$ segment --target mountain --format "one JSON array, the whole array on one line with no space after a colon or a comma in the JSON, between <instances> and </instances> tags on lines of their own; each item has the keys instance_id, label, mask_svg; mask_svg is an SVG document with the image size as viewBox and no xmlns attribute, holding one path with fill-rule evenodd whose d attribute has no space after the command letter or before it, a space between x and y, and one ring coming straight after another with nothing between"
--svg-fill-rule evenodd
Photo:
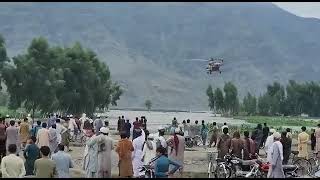
<instances>
[{"instance_id":1,"label":"mountain","mask_svg":"<svg viewBox=\"0 0 320 180\"><path fill-rule=\"evenodd\" d=\"M145 99L151 99L154 108L197 110L207 109L208 104L205 90L210 83L213 87L223 87L224 82L231 81L237 84L240 96L245 95L248 91L257 95L263 92L267 84L276 81L286 83L291 78L299 81L310 80L319 81L320 62L317 58L320 47L320 23L319 19L298 17L282 9L271 3L230 3L225 2L179 3L160 2L128 3L118 2L74 3L60 2L6 3L2 2L0 8L0 32L6 39L9 55L13 56L25 51L32 38L40 36L46 37L51 44L69 45L77 41L81 42L84 46L96 51L101 60L107 63L111 70L112 78L120 83L125 91L119 102L119 107L143 107ZM193 58L208 58L217 57L225 59L225 65L222 69L222 74L207 75L205 71L206 63L200 62L188 62L183 60Z\"/></svg>"}]
</instances>

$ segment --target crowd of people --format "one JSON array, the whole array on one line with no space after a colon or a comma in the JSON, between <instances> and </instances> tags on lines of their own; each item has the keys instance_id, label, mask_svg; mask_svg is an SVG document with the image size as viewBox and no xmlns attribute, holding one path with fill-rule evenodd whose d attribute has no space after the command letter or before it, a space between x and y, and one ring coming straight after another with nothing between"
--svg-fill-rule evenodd
<instances>
[{"instance_id":1,"label":"crowd of people","mask_svg":"<svg viewBox=\"0 0 320 180\"><path fill-rule=\"evenodd\" d=\"M147 117L136 118L132 124L123 116L118 118L117 129L121 139L117 142L110 136L109 122L102 119L98 114L94 121L84 114L80 117L74 117L70 115L63 117L51 114L46 121L38 121L33 126L30 122L31 116L24 118L22 122L8 119L4 117L0 118L0 157L2 177L18 177L31 176L47 178L53 177L66 178L70 177L69 169L75 167L71 157L67 152L71 151L70 142L76 140L82 133L86 140L82 168L85 172L87 178L111 178L112 154L113 149L118 155L119 159L118 165L120 177L139 177L140 168L145 165L150 165L154 166L155 177L171 177L176 171L183 172L184 155L186 142L185 137L201 136L204 147L216 147L218 151L218 158L224 158L225 155L230 154L245 160L255 159L261 148L265 150L267 156L267 160L271 165L269 177L284 177L282 165L287 164L291 153L292 143L291 128L280 133L264 124L264 128L260 123L251 133L251 137L249 131L244 131L242 138L239 131L234 131L231 137L227 123L223 123L220 129L214 121L210 130L203 119L200 125L197 119L192 125L190 119L184 120L180 125L175 117L169 130L169 136L165 136L166 129L160 126L157 133L151 134L147 128ZM307 158L309 153L307 144L310 139L305 127L302 127L298 137L298 157ZM312 130L311 139L311 149L320 156L320 123L316 130ZM24 158L18 157L22 154Z\"/></svg>"}]
</instances>

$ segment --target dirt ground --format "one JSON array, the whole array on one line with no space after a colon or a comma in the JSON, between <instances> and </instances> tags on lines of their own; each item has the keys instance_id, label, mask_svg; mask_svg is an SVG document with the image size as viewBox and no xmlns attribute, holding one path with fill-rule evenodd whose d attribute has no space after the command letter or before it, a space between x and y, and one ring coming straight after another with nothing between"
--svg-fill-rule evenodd
<instances>
[{"instance_id":1,"label":"dirt ground","mask_svg":"<svg viewBox=\"0 0 320 180\"><path fill-rule=\"evenodd\" d=\"M203 177L204 178L208 177L207 172L208 161L207 156L208 152L211 151L216 152L216 148L192 147L194 148L186 148L184 159L184 172L181 177L181 175L177 173L176 173L175 177L197 178ZM75 168L71 169L72 178L73 177L83 177L86 175L85 174L81 167L82 167L82 160L84 149L84 147L79 147L71 146L72 152L70 152L75 164ZM118 156L115 152L111 152L113 153L112 166L113 166L112 173L112 177L118 177L118 169L117 164L118 160ZM294 138L292 146L292 150L297 150L297 142ZM119 136L115 135L111 135L111 136L115 141L116 143L119 139ZM260 150L260 153L261 157L265 157L265 153L264 150ZM308 151L311 152L311 149Z\"/></svg>"}]
</instances>

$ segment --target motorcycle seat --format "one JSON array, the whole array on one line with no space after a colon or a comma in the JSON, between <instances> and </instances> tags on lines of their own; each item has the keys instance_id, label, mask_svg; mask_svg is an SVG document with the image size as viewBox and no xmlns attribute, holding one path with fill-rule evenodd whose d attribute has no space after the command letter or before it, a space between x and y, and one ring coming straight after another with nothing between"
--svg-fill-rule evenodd
<instances>
[{"instance_id":1,"label":"motorcycle seat","mask_svg":"<svg viewBox=\"0 0 320 180\"><path fill-rule=\"evenodd\" d=\"M243 160L239 158L233 158L239 161L241 165L248 166L246 165L251 165L255 164L256 160Z\"/></svg>"},{"instance_id":2,"label":"motorcycle seat","mask_svg":"<svg viewBox=\"0 0 320 180\"><path fill-rule=\"evenodd\" d=\"M292 171L296 169L298 167L295 165L283 165L283 170L285 170Z\"/></svg>"}]
</instances>

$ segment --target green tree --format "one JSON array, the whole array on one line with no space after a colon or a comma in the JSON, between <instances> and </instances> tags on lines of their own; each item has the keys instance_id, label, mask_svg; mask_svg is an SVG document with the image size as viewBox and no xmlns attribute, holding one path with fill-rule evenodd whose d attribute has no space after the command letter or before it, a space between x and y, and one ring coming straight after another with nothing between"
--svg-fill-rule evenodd
<instances>
[{"instance_id":1,"label":"green tree","mask_svg":"<svg viewBox=\"0 0 320 180\"><path fill-rule=\"evenodd\" d=\"M150 111L150 110L152 106L152 104L151 99L150 101L149 99L145 101L145 105L148 111Z\"/></svg>"},{"instance_id":2,"label":"green tree","mask_svg":"<svg viewBox=\"0 0 320 180\"><path fill-rule=\"evenodd\" d=\"M7 61L8 63L9 59L9 57L8 59L7 54L5 43L5 40L1 34L0 35L0 89L1 91L2 87L1 83L3 79L2 76L2 72L4 67Z\"/></svg>"},{"instance_id":3,"label":"green tree","mask_svg":"<svg viewBox=\"0 0 320 180\"><path fill-rule=\"evenodd\" d=\"M229 114L237 114L239 106L239 104L237 90L236 86L232 83L231 82L227 82L224 86L225 97L224 100L225 109L228 113Z\"/></svg>"},{"instance_id":4,"label":"green tree","mask_svg":"<svg viewBox=\"0 0 320 180\"><path fill-rule=\"evenodd\" d=\"M225 112L224 111L224 98L222 90L220 88L216 88L214 92L214 98L215 106L218 112L219 111L221 113Z\"/></svg>"},{"instance_id":5,"label":"green tree","mask_svg":"<svg viewBox=\"0 0 320 180\"><path fill-rule=\"evenodd\" d=\"M258 110L260 115L269 115L270 111L270 105L271 97L267 94L264 95L259 97L258 100Z\"/></svg>"},{"instance_id":6,"label":"green tree","mask_svg":"<svg viewBox=\"0 0 320 180\"><path fill-rule=\"evenodd\" d=\"M252 96L248 91L248 94L244 97L243 101L244 111L248 113L248 115L252 115L256 114L257 106L257 101L255 96Z\"/></svg>"},{"instance_id":7,"label":"green tree","mask_svg":"<svg viewBox=\"0 0 320 180\"><path fill-rule=\"evenodd\" d=\"M98 108L104 108L110 105L117 105L116 102L120 98L122 91L118 85L112 81L108 67L103 63L101 63L94 52L88 49L83 49L79 42L70 47L63 48L59 47L50 47L46 39L42 37L33 39L26 54L19 55L13 58L14 66L9 66L3 70L4 79L10 94L10 107L15 109L21 106L21 105L34 112L37 108L44 113L56 111L62 111L75 114L86 112L90 116Z\"/></svg>"},{"instance_id":8,"label":"green tree","mask_svg":"<svg viewBox=\"0 0 320 180\"><path fill-rule=\"evenodd\" d=\"M209 106L210 110L214 110L215 106L215 103L213 90L211 85L209 85L206 91L207 97L208 95Z\"/></svg>"}]
</instances>

